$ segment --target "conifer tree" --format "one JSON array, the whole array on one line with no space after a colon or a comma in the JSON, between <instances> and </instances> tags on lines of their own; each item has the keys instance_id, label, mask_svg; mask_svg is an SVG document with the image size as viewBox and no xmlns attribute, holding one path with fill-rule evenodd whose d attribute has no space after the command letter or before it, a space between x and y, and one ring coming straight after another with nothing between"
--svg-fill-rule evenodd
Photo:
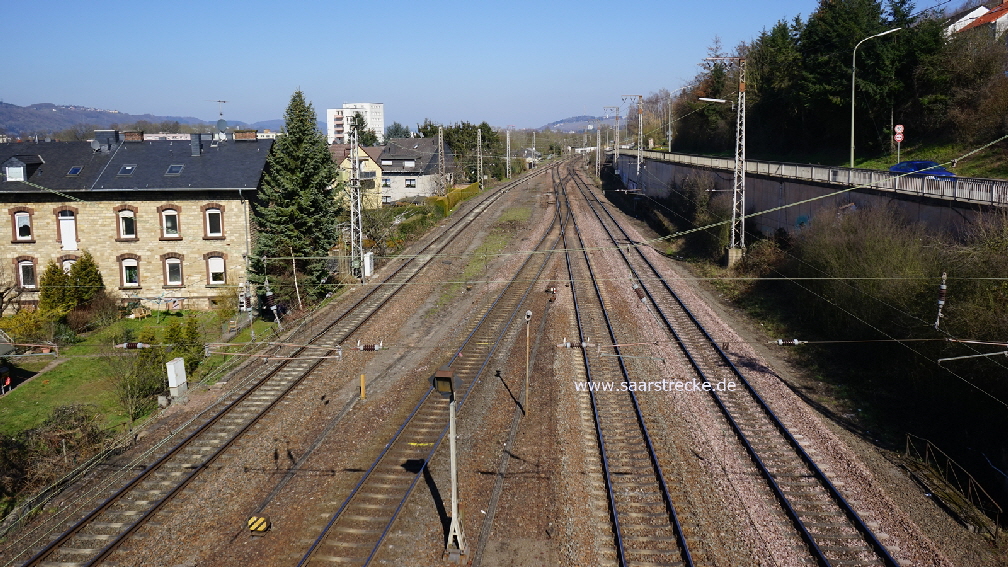
<instances>
[{"instance_id":1,"label":"conifer tree","mask_svg":"<svg viewBox=\"0 0 1008 567\"><path fill-rule=\"evenodd\" d=\"M85 251L81 257L74 263L69 272L69 282L74 295L75 305L85 305L91 301L95 295L104 289L103 278L95 261L90 252Z\"/></svg>"},{"instance_id":2,"label":"conifer tree","mask_svg":"<svg viewBox=\"0 0 1008 567\"><path fill-rule=\"evenodd\" d=\"M68 274L54 261L50 259L40 279L40 285L39 308L43 310L50 310L68 312L76 306L75 294Z\"/></svg>"},{"instance_id":3,"label":"conifer tree","mask_svg":"<svg viewBox=\"0 0 1008 567\"><path fill-rule=\"evenodd\" d=\"M339 206L334 197L337 172L324 135L317 128L314 107L305 101L303 93L299 89L292 96L285 113L285 135L278 137L267 160L262 182L253 209L257 226L257 240L251 264L254 282L260 283L269 275L272 290L282 299L290 301L294 295L292 261L263 261L267 257L302 257L317 258L327 256L337 238L336 229ZM317 298L324 296L325 288L323 284L328 274L325 260L306 259L295 262L302 297Z\"/></svg>"}]
</instances>

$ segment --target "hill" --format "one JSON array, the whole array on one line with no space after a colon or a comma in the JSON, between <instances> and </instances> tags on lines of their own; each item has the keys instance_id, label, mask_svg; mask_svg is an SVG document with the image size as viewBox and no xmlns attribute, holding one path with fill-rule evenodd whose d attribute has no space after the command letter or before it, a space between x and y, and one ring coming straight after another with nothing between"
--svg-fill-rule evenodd
<instances>
[{"instance_id":1,"label":"hill","mask_svg":"<svg viewBox=\"0 0 1008 567\"><path fill-rule=\"evenodd\" d=\"M538 130L549 130L567 133L578 133L593 130L597 122L611 126L615 125L615 119L612 117L581 115L567 118L549 123Z\"/></svg>"}]
</instances>

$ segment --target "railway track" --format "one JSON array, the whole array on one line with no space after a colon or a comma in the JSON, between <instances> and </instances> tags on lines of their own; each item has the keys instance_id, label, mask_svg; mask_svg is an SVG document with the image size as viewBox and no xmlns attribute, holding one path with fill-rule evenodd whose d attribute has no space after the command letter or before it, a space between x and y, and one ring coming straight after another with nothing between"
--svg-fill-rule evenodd
<instances>
[{"instance_id":1,"label":"railway track","mask_svg":"<svg viewBox=\"0 0 1008 567\"><path fill-rule=\"evenodd\" d=\"M448 432L448 401L430 388L422 397L317 536L299 562L298 566L339 564L369 565L379 551L384 540L437 448ZM482 374L501 341L510 328L523 302L534 286L560 240L560 231L567 210L557 202L552 224L509 283L497 297L446 365L453 371L462 391L457 403L460 412L472 388Z\"/></svg>"},{"instance_id":2,"label":"railway track","mask_svg":"<svg viewBox=\"0 0 1008 567\"><path fill-rule=\"evenodd\" d=\"M298 359L307 347L283 348L272 354L274 361L255 368L247 363L237 369L247 373L241 385L222 399L223 408L203 422L182 432L183 439L154 462L144 466L142 471L21 565L30 566L66 567L98 564L110 555L157 512L182 493L189 484L313 372L325 360L317 357L320 351L330 356L338 352L340 345L384 305L435 257L499 199L505 190L523 179L501 187L478 203L465 215L444 229L417 254L403 261L380 284L372 286L360 299L338 313L331 309L317 315L313 328L323 327L306 342L314 346L312 359ZM7 566L17 560L18 556L8 557ZM43 535L32 545L40 545ZM544 168L537 175L549 170Z\"/></svg>"},{"instance_id":3,"label":"railway track","mask_svg":"<svg viewBox=\"0 0 1008 567\"><path fill-rule=\"evenodd\" d=\"M703 384L715 385L723 381L735 381L740 387L733 390L718 391L710 385L710 395L775 497L799 538L804 542L810 559L817 565L839 567L876 566L897 567L897 563L802 445L801 436L793 435L775 414L721 347L668 284L641 249L641 243L634 242L585 180L575 176L580 191L609 237L611 245L619 250L642 294L652 306L657 317L688 360Z\"/></svg>"},{"instance_id":4,"label":"railway track","mask_svg":"<svg viewBox=\"0 0 1008 567\"><path fill-rule=\"evenodd\" d=\"M593 391L589 389L597 439L608 498L617 558L620 566L692 566L693 562L634 391ZM593 341L610 341L613 346L596 348L582 347L582 357L587 381L625 382L630 380L596 279L596 275L575 218L572 214L573 235L570 230L564 232L567 268L574 299L574 307L581 346ZM561 178L562 187L567 181Z\"/></svg>"}]
</instances>

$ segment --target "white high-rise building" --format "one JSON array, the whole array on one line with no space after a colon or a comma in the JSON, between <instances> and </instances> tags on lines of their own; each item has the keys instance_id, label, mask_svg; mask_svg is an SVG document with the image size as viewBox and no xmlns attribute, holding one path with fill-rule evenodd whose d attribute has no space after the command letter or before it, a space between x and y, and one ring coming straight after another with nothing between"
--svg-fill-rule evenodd
<instances>
[{"instance_id":1,"label":"white high-rise building","mask_svg":"<svg viewBox=\"0 0 1008 567\"><path fill-rule=\"evenodd\" d=\"M360 112L366 121L367 127L375 132L380 140L384 139L385 124L383 103L344 103L340 109L327 109L326 114L327 134L328 142L342 144L349 143L349 137L351 121L356 112Z\"/></svg>"}]
</instances>

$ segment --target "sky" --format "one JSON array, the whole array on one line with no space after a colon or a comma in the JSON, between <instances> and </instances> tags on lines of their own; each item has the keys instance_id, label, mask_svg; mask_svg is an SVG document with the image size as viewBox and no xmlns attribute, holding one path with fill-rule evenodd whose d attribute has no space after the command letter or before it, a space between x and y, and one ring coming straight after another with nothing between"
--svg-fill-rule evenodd
<instances>
[{"instance_id":1,"label":"sky","mask_svg":"<svg viewBox=\"0 0 1008 567\"><path fill-rule=\"evenodd\" d=\"M249 122L281 118L293 91L301 89L320 115L347 102L384 102L387 125L397 121L413 128L426 118L439 123L486 121L496 127L532 128L574 115L602 115L604 106L622 105L622 95L643 95L687 85L717 35L727 50L754 37L780 19L807 18L818 0L626 1L450 1L446 0L361 2L330 1L116 1L94 2L35 0L31 18L5 28L5 44L17 47L17 70L0 84L0 100L22 106L42 102L79 105L139 114L194 116L209 121L217 119L218 99L225 100L224 118Z\"/></svg>"}]
</instances>

